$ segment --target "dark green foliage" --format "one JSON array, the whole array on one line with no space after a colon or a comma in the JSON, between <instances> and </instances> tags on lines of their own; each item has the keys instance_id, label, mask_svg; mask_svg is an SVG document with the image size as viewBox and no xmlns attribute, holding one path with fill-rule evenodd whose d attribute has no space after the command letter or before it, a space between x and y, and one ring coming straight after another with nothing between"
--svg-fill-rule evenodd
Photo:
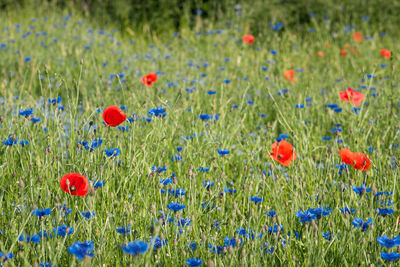
<instances>
[{"instance_id":1,"label":"dark green foliage","mask_svg":"<svg viewBox=\"0 0 400 267\"><path fill-rule=\"evenodd\" d=\"M200 17L209 23L215 24L223 20L247 20L253 33L259 33L265 28L268 22L283 22L285 27L305 29L312 27L315 22L308 14L312 13L318 14L321 19L324 14L331 21L345 22L350 25L364 16L372 17L377 28L387 24L387 27L393 27L400 24L400 19L398 15L400 10L400 1L380 0L372 0L368 1L360 0L351 1L345 0L330 1L320 0L256 0L252 1L238 0L120 0L61 0L55 1L33 0L0 0L0 10L7 10L26 7L48 9L59 8L73 13L81 12L87 17L104 26L110 24L121 30L129 32L167 32L178 31L183 27L196 28L196 17ZM391 30L382 28L377 30L386 31ZM198 10L202 10L201 14L196 15ZM241 16L235 13L240 10Z\"/></svg>"}]
</instances>

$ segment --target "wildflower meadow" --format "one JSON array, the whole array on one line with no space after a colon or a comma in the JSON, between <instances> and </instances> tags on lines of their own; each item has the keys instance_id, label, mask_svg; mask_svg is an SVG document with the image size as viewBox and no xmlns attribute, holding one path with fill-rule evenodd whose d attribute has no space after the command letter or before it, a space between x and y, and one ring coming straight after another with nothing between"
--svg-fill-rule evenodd
<instances>
[{"instance_id":1,"label":"wildflower meadow","mask_svg":"<svg viewBox=\"0 0 400 267\"><path fill-rule=\"evenodd\" d=\"M293 24L290 16L279 17L279 12L286 10L284 5L261 20L251 20L251 16L259 9L269 10L269 1L256 1L255 6L234 3L225 5L215 21L203 17L214 13L206 6L184 12L187 22L174 29L152 31L150 27L121 26L121 22L101 24L101 20L69 7L0 9L0 265L5 266L382 266L399 265L400 253L398 187L400 140L399 30L389 16L375 12L380 4L365 8L366 14L353 13L346 9L346 1L332 11L309 7L303 23ZM394 11L400 11L399 5L394 2Z\"/></svg>"}]
</instances>

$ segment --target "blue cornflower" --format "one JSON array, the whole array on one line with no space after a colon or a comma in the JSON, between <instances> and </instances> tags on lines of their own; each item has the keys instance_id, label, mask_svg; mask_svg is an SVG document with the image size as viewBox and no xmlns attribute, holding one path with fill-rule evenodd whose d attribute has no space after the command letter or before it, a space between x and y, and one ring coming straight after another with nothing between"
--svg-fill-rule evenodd
<instances>
[{"instance_id":1,"label":"blue cornflower","mask_svg":"<svg viewBox=\"0 0 400 267\"><path fill-rule=\"evenodd\" d=\"M206 94L210 95L214 95L218 92L211 90L210 90L206 92L208 93Z\"/></svg>"},{"instance_id":2,"label":"blue cornflower","mask_svg":"<svg viewBox=\"0 0 400 267\"><path fill-rule=\"evenodd\" d=\"M382 216L392 215L394 212L394 210L393 209L383 208L378 208L378 214Z\"/></svg>"},{"instance_id":3,"label":"blue cornflower","mask_svg":"<svg viewBox=\"0 0 400 267\"><path fill-rule=\"evenodd\" d=\"M386 252L382 252L380 255L384 260L391 261L395 261L399 259L400 257L400 253L395 252L387 253Z\"/></svg>"},{"instance_id":4,"label":"blue cornflower","mask_svg":"<svg viewBox=\"0 0 400 267\"><path fill-rule=\"evenodd\" d=\"M174 202L172 203L167 205L167 207L171 210L172 210L176 212L184 209L186 206L177 202L175 204Z\"/></svg>"},{"instance_id":5,"label":"blue cornflower","mask_svg":"<svg viewBox=\"0 0 400 267\"><path fill-rule=\"evenodd\" d=\"M213 253L221 254L225 246L213 246L210 242L209 247L209 251Z\"/></svg>"},{"instance_id":6,"label":"blue cornflower","mask_svg":"<svg viewBox=\"0 0 400 267\"><path fill-rule=\"evenodd\" d=\"M256 204L262 202L264 202L264 198L261 198L257 196L254 196L249 199Z\"/></svg>"},{"instance_id":7,"label":"blue cornflower","mask_svg":"<svg viewBox=\"0 0 400 267\"><path fill-rule=\"evenodd\" d=\"M110 157L115 157L119 155L120 155L120 149L116 148L109 148L111 149L106 149L104 150L107 156Z\"/></svg>"},{"instance_id":8,"label":"blue cornflower","mask_svg":"<svg viewBox=\"0 0 400 267\"><path fill-rule=\"evenodd\" d=\"M390 196L388 195L393 195L393 191L383 191L381 192L377 192L374 196L376 197L385 195Z\"/></svg>"},{"instance_id":9,"label":"blue cornflower","mask_svg":"<svg viewBox=\"0 0 400 267\"><path fill-rule=\"evenodd\" d=\"M179 220L178 220L177 224L179 228L180 227L189 226L191 223L191 219L189 218L183 218Z\"/></svg>"},{"instance_id":10,"label":"blue cornflower","mask_svg":"<svg viewBox=\"0 0 400 267\"><path fill-rule=\"evenodd\" d=\"M94 179L96 180L91 181L93 187L95 188L99 188L104 187L106 181L104 180L98 180Z\"/></svg>"},{"instance_id":11,"label":"blue cornflower","mask_svg":"<svg viewBox=\"0 0 400 267\"><path fill-rule=\"evenodd\" d=\"M182 147L178 147L176 148L178 152L181 152L182 151Z\"/></svg>"},{"instance_id":12,"label":"blue cornflower","mask_svg":"<svg viewBox=\"0 0 400 267\"><path fill-rule=\"evenodd\" d=\"M18 140L17 138L13 138L11 137L5 140L3 140L3 144L7 146L11 146L15 144L17 144Z\"/></svg>"},{"instance_id":13,"label":"blue cornflower","mask_svg":"<svg viewBox=\"0 0 400 267\"><path fill-rule=\"evenodd\" d=\"M158 173L167 171L167 167L166 166L160 167L152 166L152 170Z\"/></svg>"},{"instance_id":14,"label":"blue cornflower","mask_svg":"<svg viewBox=\"0 0 400 267\"><path fill-rule=\"evenodd\" d=\"M281 225L273 225L275 226L270 226L268 229L268 233L271 234L275 234L279 232L283 232L284 230L283 226Z\"/></svg>"},{"instance_id":15,"label":"blue cornflower","mask_svg":"<svg viewBox=\"0 0 400 267\"><path fill-rule=\"evenodd\" d=\"M214 186L214 181L204 181L203 180L202 185L208 190Z\"/></svg>"},{"instance_id":16,"label":"blue cornflower","mask_svg":"<svg viewBox=\"0 0 400 267\"><path fill-rule=\"evenodd\" d=\"M344 209L340 209L341 213L346 214L346 213L349 214L353 213L357 210L355 209L351 209L350 207L350 209L347 207L342 208Z\"/></svg>"},{"instance_id":17,"label":"blue cornflower","mask_svg":"<svg viewBox=\"0 0 400 267\"><path fill-rule=\"evenodd\" d=\"M63 217L65 214L69 214L72 213L72 209L70 209L65 205L61 206L58 206L58 209L62 209L63 213Z\"/></svg>"},{"instance_id":18,"label":"blue cornflower","mask_svg":"<svg viewBox=\"0 0 400 267\"><path fill-rule=\"evenodd\" d=\"M29 108L31 109L20 110L19 113L19 115L22 116L27 117L33 114L33 108Z\"/></svg>"},{"instance_id":19,"label":"blue cornflower","mask_svg":"<svg viewBox=\"0 0 400 267\"><path fill-rule=\"evenodd\" d=\"M68 227L67 225L63 225L61 226L56 227L58 228L53 228L53 231L58 235L56 236L61 236L63 237L68 236L72 234L73 234L74 230L74 228L72 227Z\"/></svg>"},{"instance_id":20,"label":"blue cornflower","mask_svg":"<svg viewBox=\"0 0 400 267\"><path fill-rule=\"evenodd\" d=\"M41 262L40 265L40 267L53 267L52 263L50 262Z\"/></svg>"},{"instance_id":21,"label":"blue cornflower","mask_svg":"<svg viewBox=\"0 0 400 267\"><path fill-rule=\"evenodd\" d=\"M53 237L53 233L50 232L45 230L45 231L42 232L41 230L38 234L41 239L43 237L47 238L51 238ZM55 232L55 227L53 230L54 234Z\"/></svg>"},{"instance_id":22,"label":"blue cornflower","mask_svg":"<svg viewBox=\"0 0 400 267\"><path fill-rule=\"evenodd\" d=\"M278 137L279 139L284 140L289 138L289 135L285 134L280 134Z\"/></svg>"},{"instance_id":23,"label":"blue cornflower","mask_svg":"<svg viewBox=\"0 0 400 267\"><path fill-rule=\"evenodd\" d=\"M212 119L212 114L211 116L207 114L200 114L199 117L201 120L207 121L211 119Z\"/></svg>"},{"instance_id":24,"label":"blue cornflower","mask_svg":"<svg viewBox=\"0 0 400 267\"><path fill-rule=\"evenodd\" d=\"M28 145L30 143L26 140L22 140L18 143L23 147L24 147Z\"/></svg>"},{"instance_id":25,"label":"blue cornflower","mask_svg":"<svg viewBox=\"0 0 400 267\"><path fill-rule=\"evenodd\" d=\"M274 251L274 247L269 245L269 244L265 242L262 247L261 249L263 249L263 253L265 254L268 253L272 254Z\"/></svg>"},{"instance_id":26,"label":"blue cornflower","mask_svg":"<svg viewBox=\"0 0 400 267\"><path fill-rule=\"evenodd\" d=\"M399 246L400 244L400 236L397 236L392 239L388 238L386 235L377 238L377 242L382 246L385 246L386 248L390 248Z\"/></svg>"},{"instance_id":27,"label":"blue cornflower","mask_svg":"<svg viewBox=\"0 0 400 267\"><path fill-rule=\"evenodd\" d=\"M176 189L170 189L169 188L168 193L174 195L176 197L180 196L184 196L186 192L185 191L184 189L180 188Z\"/></svg>"},{"instance_id":28,"label":"blue cornflower","mask_svg":"<svg viewBox=\"0 0 400 267\"><path fill-rule=\"evenodd\" d=\"M141 254L142 254L148 250L148 245L146 242L135 240L137 241L131 242L130 242L126 245L122 245L121 248L123 251L129 254L136 255L140 253Z\"/></svg>"},{"instance_id":29,"label":"blue cornflower","mask_svg":"<svg viewBox=\"0 0 400 267\"><path fill-rule=\"evenodd\" d=\"M236 245L237 240L234 238L229 238L228 236L224 238L224 246L229 247L235 247Z\"/></svg>"},{"instance_id":30,"label":"blue cornflower","mask_svg":"<svg viewBox=\"0 0 400 267\"><path fill-rule=\"evenodd\" d=\"M353 226L358 227L356 228L360 228L363 230L361 231L366 231L368 228L372 223L372 219L370 217L367 222L366 220L365 222L360 218L355 218L352 222Z\"/></svg>"},{"instance_id":31,"label":"blue cornflower","mask_svg":"<svg viewBox=\"0 0 400 267\"><path fill-rule=\"evenodd\" d=\"M309 212L317 216L317 219L321 218L321 216L326 216L330 214L331 212L331 208L328 207L324 209L323 207L318 207L320 208L310 209L309 208Z\"/></svg>"},{"instance_id":32,"label":"blue cornflower","mask_svg":"<svg viewBox=\"0 0 400 267\"><path fill-rule=\"evenodd\" d=\"M0 252L0 258L4 261L6 261L13 258L14 257L13 253L9 253L11 252L6 253Z\"/></svg>"},{"instance_id":33,"label":"blue cornflower","mask_svg":"<svg viewBox=\"0 0 400 267\"><path fill-rule=\"evenodd\" d=\"M118 126L117 129L123 132L130 130L129 129L129 127L128 126L124 127L126 126Z\"/></svg>"},{"instance_id":34,"label":"blue cornflower","mask_svg":"<svg viewBox=\"0 0 400 267\"><path fill-rule=\"evenodd\" d=\"M316 215L310 212L310 210L305 211L301 211L301 210L297 212L296 213L296 217L300 218L300 220L299 220L301 223L310 222L314 219L318 218L317 217Z\"/></svg>"},{"instance_id":35,"label":"blue cornflower","mask_svg":"<svg viewBox=\"0 0 400 267\"><path fill-rule=\"evenodd\" d=\"M167 240L165 239L163 240L158 236L154 238L150 238L150 242L149 240L150 245L152 245L154 250L155 250L162 247L163 246L167 245Z\"/></svg>"},{"instance_id":36,"label":"blue cornflower","mask_svg":"<svg viewBox=\"0 0 400 267\"><path fill-rule=\"evenodd\" d=\"M125 227L117 226L119 227L115 230L120 234L123 235L131 233L131 227L128 225Z\"/></svg>"},{"instance_id":37,"label":"blue cornflower","mask_svg":"<svg viewBox=\"0 0 400 267\"><path fill-rule=\"evenodd\" d=\"M60 96L58 96L57 99L52 99L48 98L48 103L50 104L54 104L52 105L58 104L62 102L62 100Z\"/></svg>"},{"instance_id":38,"label":"blue cornflower","mask_svg":"<svg viewBox=\"0 0 400 267\"><path fill-rule=\"evenodd\" d=\"M160 184L166 185L171 184L173 183L173 179L169 178L165 179L161 179L160 181Z\"/></svg>"},{"instance_id":39,"label":"blue cornflower","mask_svg":"<svg viewBox=\"0 0 400 267\"><path fill-rule=\"evenodd\" d=\"M219 149L216 151L218 151L218 155L219 154L222 156L228 155L230 152L230 151L226 149L221 149L223 150Z\"/></svg>"},{"instance_id":40,"label":"blue cornflower","mask_svg":"<svg viewBox=\"0 0 400 267\"><path fill-rule=\"evenodd\" d=\"M371 188L366 188L366 187L363 183L363 185L359 187L353 186L352 189L354 192L360 195L362 195L364 192L369 193L371 190Z\"/></svg>"},{"instance_id":41,"label":"blue cornflower","mask_svg":"<svg viewBox=\"0 0 400 267\"><path fill-rule=\"evenodd\" d=\"M191 258L186 261L187 265L192 267L201 266L202 264L202 260L199 258Z\"/></svg>"},{"instance_id":42,"label":"blue cornflower","mask_svg":"<svg viewBox=\"0 0 400 267\"><path fill-rule=\"evenodd\" d=\"M235 189L233 189L226 187L224 189L225 194L226 193L231 193L229 194L235 193L238 191Z\"/></svg>"},{"instance_id":43,"label":"blue cornflower","mask_svg":"<svg viewBox=\"0 0 400 267\"><path fill-rule=\"evenodd\" d=\"M33 123L37 123L41 121L41 119L40 118L32 117L31 120Z\"/></svg>"},{"instance_id":44,"label":"blue cornflower","mask_svg":"<svg viewBox=\"0 0 400 267\"><path fill-rule=\"evenodd\" d=\"M193 250L196 250L197 246L197 243L196 242L190 243L188 240L188 247Z\"/></svg>"},{"instance_id":45,"label":"blue cornflower","mask_svg":"<svg viewBox=\"0 0 400 267\"><path fill-rule=\"evenodd\" d=\"M271 210L267 212L266 211L266 215L270 217L275 217L276 215L276 211L272 210Z\"/></svg>"},{"instance_id":46,"label":"blue cornflower","mask_svg":"<svg viewBox=\"0 0 400 267\"><path fill-rule=\"evenodd\" d=\"M246 235L246 229L244 228L239 228L238 230L237 228L237 233L240 235Z\"/></svg>"},{"instance_id":47,"label":"blue cornflower","mask_svg":"<svg viewBox=\"0 0 400 267\"><path fill-rule=\"evenodd\" d=\"M180 155L176 154L172 156L171 159L172 162L176 162L182 160L182 156Z\"/></svg>"},{"instance_id":48,"label":"blue cornflower","mask_svg":"<svg viewBox=\"0 0 400 267\"><path fill-rule=\"evenodd\" d=\"M92 213L89 211L83 211L82 210L81 215L87 219L91 219L91 218L95 217L95 212L92 212Z\"/></svg>"},{"instance_id":49,"label":"blue cornflower","mask_svg":"<svg viewBox=\"0 0 400 267\"><path fill-rule=\"evenodd\" d=\"M197 169L199 170L197 171L203 172L207 172L211 169L207 167L201 167Z\"/></svg>"},{"instance_id":50,"label":"blue cornflower","mask_svg":"<svg viewBox=\"0 0 400 267\"><path fill-rule=\"evenodd\" d=\"M326 104L327 107L333 109L335 109L339 107L337 104L328 104L330 103Z\"/></svg>"},{"instance_id":51,"label":"blue cornflower","mask_svg":"<svg viewBox=\"0 0 400 267\"><path fill-rule=\"evenodd\" d=\"M326 241L330 241L332 238L332 236L330 232L325 232L322 234L323 236L326 240Z\"/></svg>"},{"instance_id":52,"label":"blue cornflower","mask_svg":"<svg viewBox=\"0 0 400 267\"><path fill-rule=\"evenodd\" d=\"M50 215L52 212L50 208L46 208L48 209L42 209L44 210L37 209L32 212L32 214L39 217L40 218L44 216Z\"/></svg>"},{"instance_id":53,"label":"blue cornflower","mask_svg":"<svg viewBox=\"0 0 400 267\"><path fill-rule=\"evenodd\" d=\"M148 112L149 115L152 116L160 117L164 117L168 114L165 111L165 109L160 107L158 107L154 109L150 109Z\"/></svg>"},{"instance_id":54,"label":"blue cornflower","mask_svg":"<svg viewBox=\"0 0 400 267\"><path fill-rule=\"evenodd\" d=\"M34 235L30 236L29 238L29 235L26 239L26 242L31 242L36 244L40 243L41 237L38 235Z\"/></svg>"},{"instance_id":55,"label":"blue cornflower","mask_svg":"<svg viewBox=\"0 0 400 267\"><path fill-rule=\"evenodd\" d=\"M92 252L94 248L94 243L91 241L87 241L83 243L79 241L76 241L72 246L68 247L68 251L69 253L74 255L80 260L84 259L86 256L91 257L95 256L94 255Z\"/></svg>"}]
</instances>

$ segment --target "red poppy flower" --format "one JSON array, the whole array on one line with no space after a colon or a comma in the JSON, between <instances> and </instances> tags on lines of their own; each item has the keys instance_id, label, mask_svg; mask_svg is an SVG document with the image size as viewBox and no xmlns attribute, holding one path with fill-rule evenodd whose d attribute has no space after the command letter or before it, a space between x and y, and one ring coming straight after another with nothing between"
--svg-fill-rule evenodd
<instances>
[{"instance_id":1,"label":"red poppy flower","mask_svg":"<svg viewBox=\"0 0 400 267\"><path fill-rule=\"evenodd\" d=\"M340 97L342 101L347 102L352 101L355 106L359 106L364 99L366 97L360 92L354 91L353 89L349 88L348 88L344 91L339 93Z\"/></svg>"},{"instance_id":2,"label":"red poppy flower","mask_svg":"<svg viewBox=\"0 0 400 267\"><path fill-rule=\"evenodd\" d=\"M157 81L157 77L156 73L155 73L152 72L148 74L142 78L142 83L147 86L151 87L153 83Z\"/></svg>"},{"instance_id":3,"label":"red poppy flower","mask_svg":"<svg viewBox=\"0 0 400 267\"><path fill-rule=\"evenodd\" d=\"M112 106L107 107L104 111L102 115L104 121L107 125L108 126L116 127L117 126L124 122L127 118L127 116L119 107L115 106L112 105Z\"/></svg>"},{"instance_id":4,"label":"red poppy flower","mask_svg":"<svg viewBox=\"0 0 400 267\"><path fill-rule=\"evenodd\" d=\"M294 148L290 143L283 140L282 141L273 143L271 147L271 148L273 152L270 155L270 157L276 160L283 165L287 167L289 167L290 163L291 162L295 160L297 156L297 152L293 152Z\"/></svg>"},{"instance_id":5,"label":"red poppy flower","mask_svg":"<svg viewBox=\"0 0 400 267\"><path fill-rule=\"evenodd\" d=\"M347 50L345 49L341 49L340 51L340 55L343 57L345 57L347 54Z\"/></svg>"},{"instance_id":6,"label":"red poppy flower","mask_svg":"<svg viewBox=\"0 0 400 267\"><path fill-rule=\"evenodd\" d=\"M72 195L80 196L84 196L88 193L89 184L88 180L82 175L77 173L70 173L63 176L60 181L60 185L62 190Z\"/></svg>"},{"instance_id":7,"label":"red poppy flower","mask_svg":"<svg viewBox=\"0 0 400 267\"><path fill-rule=\"evenodd\" d=\"M243 39L244 42L250 44L254 43L255 39L255 38L254 36L250 34L245 34L247 35L244 35L242 39Z\"/></svg>"},{"instance_id":8,"label":"red poppy flower","mask_svg":"<svg viewBox=\"0 0 400 267\"><path fill-rule=\"evenodd\" d=\"M371 164L370 159L363 153L351 152L349 149L345 148L341 148L343 149L339 150L339 154L342 158L342 162L349 164L354 168L363 171L367 171L369 168Z\"/></svg>"},{"instance_id":9,"label":"red poppy flower","mask_svg":"<svg viewBox=\"0 0 400 267\"><path fill-rule=\"evenodd\" d=\"M290 81L292 83L294 80L295 72L296 74L295 70L292 69L284 71L284 77L285 79Z\"/></svg>"},{"instance_id":10,"label":"red poppy flower","mask_svg":"<svg viewBox=\"0 0 400 267\"><path fill-rule=\"evenodd\" d=\"M386 58L390 58L391 56L391 52L389 50L385 49L381 49L380 53L382 57Z\"/></svg>"},{"instance_id":11,"label":"red poppy flower","mask_svg":"<svg viewBox=\"0 0 400 267\"><path fill-rule=\"evenodd\" d=\"M325 55L326 54L322 51L320 51L316 54L320 57L324 57Z\"/></svg>"},{"instance_id":12,"label":"red poppy flower","mask_svg":"<svg viewBox=\"0 0 400 267\"><path fill-rule=\"evenodd\" d=\"M364 37L362 33L358 32L354 32L353 34L353 38L355 42L361 43L362 42Z\"/></svg>"}]
</instances>

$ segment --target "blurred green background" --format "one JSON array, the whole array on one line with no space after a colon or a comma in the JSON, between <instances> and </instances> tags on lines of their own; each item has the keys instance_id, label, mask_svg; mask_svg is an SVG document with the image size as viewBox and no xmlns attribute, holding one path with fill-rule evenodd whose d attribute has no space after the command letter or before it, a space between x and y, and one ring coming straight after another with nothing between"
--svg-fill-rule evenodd
<instances>
[{"instance_id":1,"label":"blurred green background","mask_svg":"<svg viewBox=\"0 0 400 267\"><path fill-rule=\"evenodd\" d=\"M29 9L34 13L40 14L58 9L65 13L69 12L74 14L81 13L85 18L95 21L97 25L106 25L116 27L124 33L141 32L152 32L159 33L179 31L183 28L207 27L207 25L216 25L230 21L240 20L246 22L253 33L258 34L269 23L273 25L278 22L284 23L283 31L286 27L291 29L306 30L314 23L310 14L314 13L332 23L345 23L349 25L356 21L369 17L373 20L372 27L383 27L372 31L391 31L400 25L400 1L386 0L258 0L143 0L54 0L47 1L42 0L0 0L0 14L12 11ZM339 30L335 25L331 25L331 30ZM197 22L200 18L202 22L200 26Z\"/></svg>"}]
</instances>

